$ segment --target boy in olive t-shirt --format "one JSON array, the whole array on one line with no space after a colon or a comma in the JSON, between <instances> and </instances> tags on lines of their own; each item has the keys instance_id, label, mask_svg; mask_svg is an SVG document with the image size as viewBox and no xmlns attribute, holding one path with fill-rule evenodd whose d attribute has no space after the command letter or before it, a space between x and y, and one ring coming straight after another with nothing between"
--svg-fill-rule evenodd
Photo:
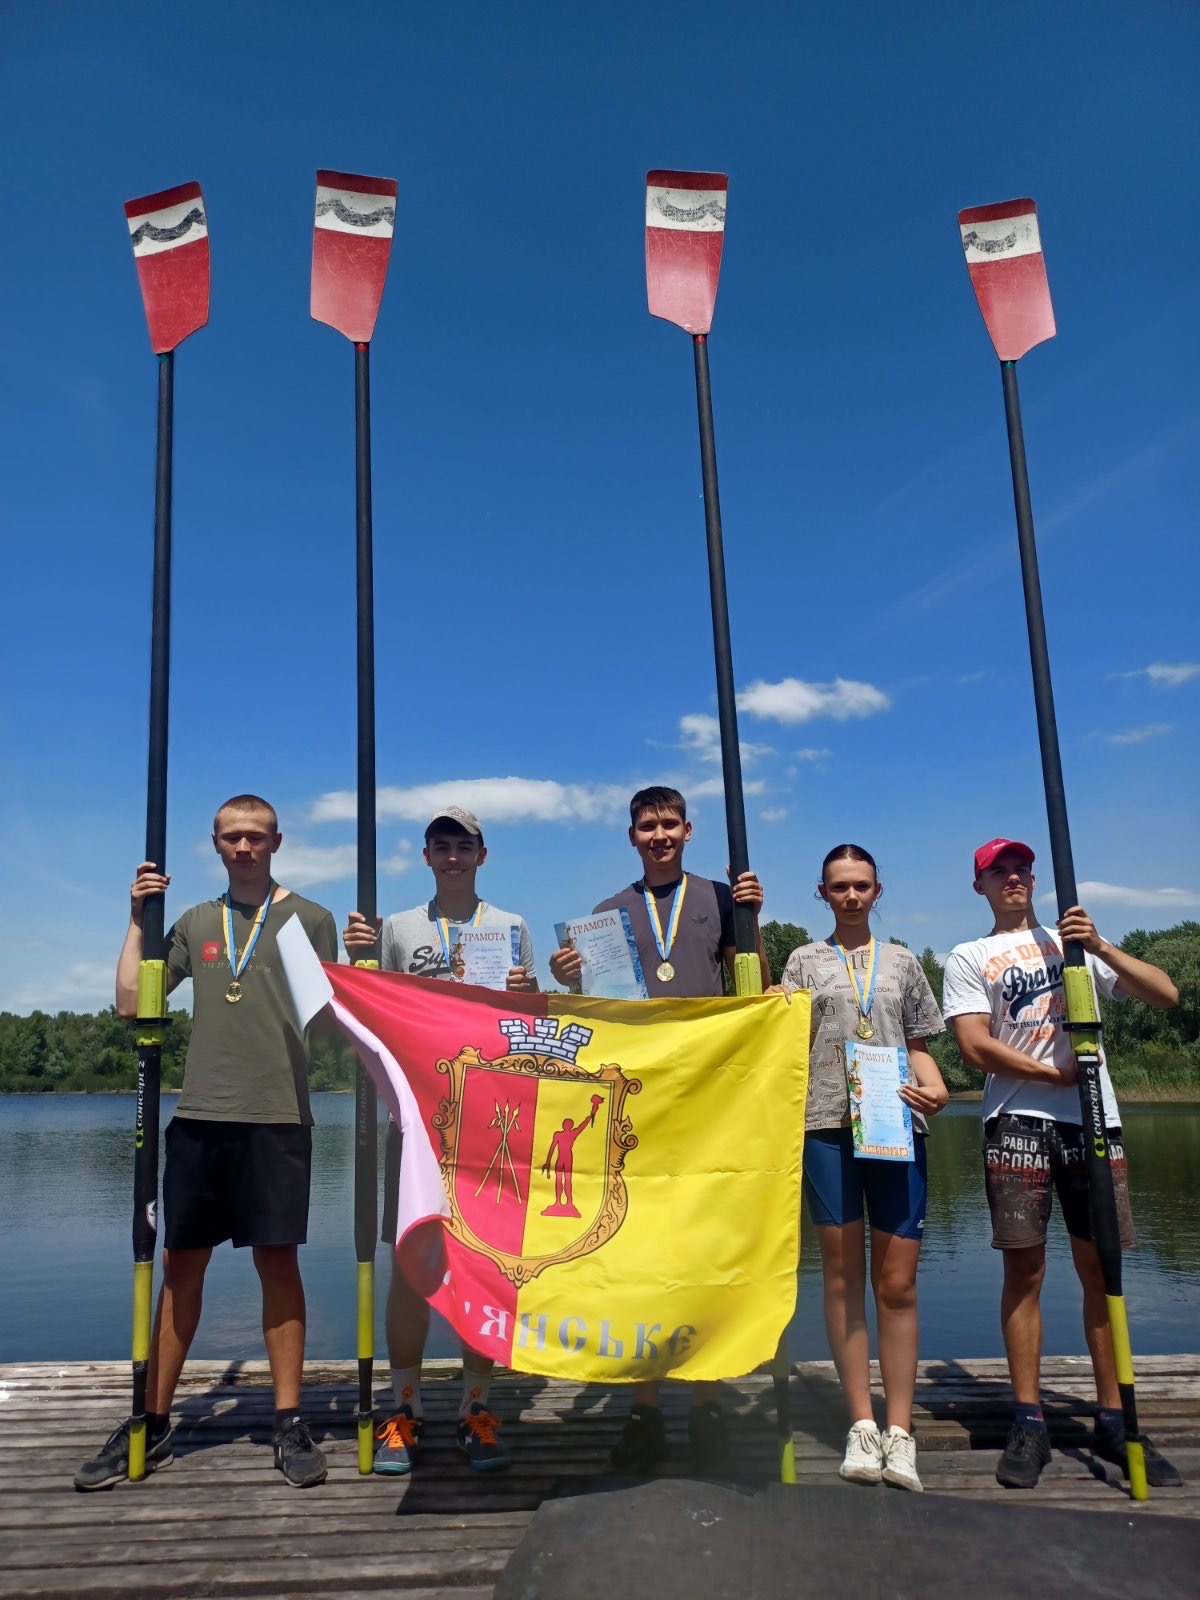
<instances>
[{"instance_id":1,"label":"boy in olive t-shirt","mask_svg":"<svg viewBox=\"0 0 1200 1600\"><path fill-rule=\"evenodd\" d=\"M205 1273L214 1246L230 1238L235 1247L251 1246L263 1293L263 1325L275 1394L274 1463L295 1486L315 1485L326 1477L326 1462L298 1412L307 1314L296 1249L306 1238L311 1160L311 1117L306 1080L306 1052L277 953L277 931L295 913L322 960L337 960L337 929L330 912L274 883L270 864L282 840L273 808L257 796L243 795L224 803L215 816L213 842L230 879L227 894L184 911L168 935L167 991L190 975L194 989L194 1017L179 1106L167 1130L163 1190L164 1235L163 1276L148 1364L146 1471L171 1461L170 1406L199 1319ZM121 1016L135 1017L146 900L165 893L170 880L155 863L142 862L132 885L130 921L117 970L116 1005ZM73 1480L82 1491L106 1487L128 1476L129 1421L125 1421Z\"/></svg>"}]
</instances>

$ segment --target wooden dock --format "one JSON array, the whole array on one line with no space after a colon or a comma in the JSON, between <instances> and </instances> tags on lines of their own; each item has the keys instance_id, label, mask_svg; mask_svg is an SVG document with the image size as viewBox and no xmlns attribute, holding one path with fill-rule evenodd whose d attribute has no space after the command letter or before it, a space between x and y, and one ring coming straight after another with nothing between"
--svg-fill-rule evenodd
<instances>
[{"instance_id":1,"label":"wooden dock","mask_svg":"<svg viewBox=\"0 0 1200 1600\"><path fill-rule=\"evenodd\" d=\"M176 1460L141 1483L83 1495L72 1489L72 1474L128 1409L128 1369L123 1363L0 1364L0 1597L107 1597L134 1591L146 1596L348 1600L400 1590L411 1600L484 1600L543 1500L596 1482L627 1411L629 1392L505 1374L494 1381L492 1402L514 1455L510 1471L488 1476L470 1473L452 1443L459 1384L451 1363L434 1363L424 1389L428 1434L418 1469L409 1479L361 1478L356 1471L353 1419L356 1392L353 1363L310 1363L302 1408L331 1465L327 1483L307 1491L292 1490L271 1467L271 1400L264 1363L189 1363L176 1400ZM922 1364L915 1426L926 1493L995 1501L1011 1509L1014 1541L1021 1539L1022 1509L1034 1506L1200 1518L1200 1356L1144 1358L1138 1364L1138 1402L1145 1427L1186 1476L1183 1489L1154 1491L1148 1508L1134 1507L1118 1474L1088 1451L1090 1367L1085 1358L1046 1360L1042 1382L1055 1455L1036 1493L1004 1492L992 1476L1012 1404L1004 1363L993 1359ZM799 1483L835 1483L846 1422L830 1362L794 1367L793 1414ZM735 1416L735 1475L741 1483L766 1484L775 1472L770 1381L760 1374L728 1386L725 1403ZM663 1475L686 1476L686 1389L673 1383L665 1392L673 1455ZM390 1399L385 1368L378 1368L377 1402L382 1411ZM899 1491L844 1487L846 1494L893 1494Z\"/></svg>"}]
</instances>

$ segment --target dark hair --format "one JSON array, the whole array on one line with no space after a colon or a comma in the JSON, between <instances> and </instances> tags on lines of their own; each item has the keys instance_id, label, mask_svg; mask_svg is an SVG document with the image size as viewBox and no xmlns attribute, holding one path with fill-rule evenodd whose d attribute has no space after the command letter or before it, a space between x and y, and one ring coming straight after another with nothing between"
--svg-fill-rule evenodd
<instances>
[{"instance_id":1,"label":"dark hair","mask_svg":"<svg viewBox=\"0 0 1200 1600\"><path fill-rule=\"evenodd\" d=\"M632 798L630 804L631 824L636 825L642 813L649 810L657 814L665 812L678 813L681 820L686 821L686 803L682 794L674 788L662 786L651 786L638 791Z\"/></svg>"},{"instance_id":2,"label":"dark hair","mask_svg":"<svg viewBox=\"0 0 1200 1600\"><path fill-rule=\"evenodd\" d=\"M841 844L830 850L824 859L821 871L821 881L824 882L828 866L836 860L847 859L863 862L870 865L878 882L878 868L872 855L862 847L852 844Z\"/></svg>"},{"instance_id":3,"label":"dark hair","mask_svg":"<svg viewBox=\"0 0 1200 1600\"><path fill-rule=\"evenodd\" d=\"M453 818L440 817L433 820L425 829L424 838L426 846L435 834L444 836L461 837L479 846L484 844L482 832L475 834Z\"/></svg>"},{"instance_id":4,"label":"dark hair","mask_svg":"<svg viewBox=\"0 0 1200 1600\"><path fill-rule=\"evenodd\" d=\"M257 795L243 794L231 798L219 806L214 816L213 832L218 831L218 824L221 814L228 811L249 811L263 814L271 819L271 833L279 833L278 818L275 809L266 801Z\"/></svg>"}]
</instances>

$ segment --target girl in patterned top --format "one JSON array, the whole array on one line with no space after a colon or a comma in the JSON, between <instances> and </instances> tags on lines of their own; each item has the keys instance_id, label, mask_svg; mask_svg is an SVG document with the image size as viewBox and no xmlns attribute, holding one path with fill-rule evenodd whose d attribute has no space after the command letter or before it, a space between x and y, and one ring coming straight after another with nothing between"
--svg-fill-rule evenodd
<instances>
[{"instance_id":1,"label":"girl in patterned top","mask_svg":"<svg viewBox=\"0 0 1200 1600\"><path fill-rule=\"evenodd\" d=\"M868 920L882 892L873 856L859 846L839 844L825 857L817 893L834 914L834 930L827 940L799 947L789 958L780 987L812 990L812 1024L804 1160L804 1208L820 1239L827 1334L852 1422L839 1475L853 1482L892 1484L919 1492L911 1418L917 1359L916 1275L926 1206L925 1119L945 1106L949 1094L925 1041L945 1027L920 963L906 947L875 941ZM912 1112L914 1160L864 1159L855 1155L847 1061L856 1040L907 1052L910 1080L896 1091ZM870 1225L870 1276L876 1304L880 1365L886 1399L887 1429L882 1434L872 1416L865 1297L867 1260L864 1213Z\"/></svg>"}]
</instances>

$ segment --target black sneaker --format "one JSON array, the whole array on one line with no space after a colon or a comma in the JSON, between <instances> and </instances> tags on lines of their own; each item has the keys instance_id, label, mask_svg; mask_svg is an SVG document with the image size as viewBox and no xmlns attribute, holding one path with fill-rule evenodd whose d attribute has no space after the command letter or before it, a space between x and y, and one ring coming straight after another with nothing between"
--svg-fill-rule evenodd
<instances>
[{"instance_id":1,"label":"black sneaker","mask_svg":"<svg viewBox=\"0 0 1200 1600\"><path fill-rule=\"evenodd\" d=\"M1013 1422L1003 1455L996 1469L996 1479L1001 1485L1011 1488L1036 1488L1041 1471L1051 1458L1051 1450L1046 1429L1021 1422Z\"/></svg>"},{"instance_id":2,"label":"black sneaker","mask_svg":"<svg viewBox=\"0 0 1200 1600\"><path fill-rule=\"evenodd\" d=\"M728 1474L730 1463L730 1441L727 1420L720 1406L715 1402L702 1402L692 1406L688 1421L688 1432L691 1467L695 1475L703 1477L720 1477Z\"/></svg>"},{"instance_id":3,"label":"black sneaker","mask_svg":"<svg viewBox=\"0 0 1200 1600\"><path fill-rule=\"evenodd\" d=\"M1184 1480L1176 1467L1155 1447L1146 1434L1142 1433L1140 1437L1143 1451L1147 1482L1150 1487L1180 1487ZM1123 1427L1107 1428L1097 1424L1093 1432L1092 1447L1096 1454L1118 1466L1127 1478L1129 1474L1125 1435Z\"/></svg>"},{"instance_id":4,"label":"black sneaker","mask_svg":"<svg viewBox=\"0 0 1200 1600\"><path fill-rule=\"evenodd\" d=\"M325 1455L315 1444L303 1419L297 1414L286 1427L273 1435L274 1466L282 1471L286 1481L296 1487L307 1487L322 1483L328 1474Z\"/></svg>"},{"instance_id":5,"label":"black sneaker","mask_svg":"<svg viewBox=\"0 0 1200 1600\"><path fill-rule=\"evenodd\" d=\"M96 1456L83 1463L73 1480L77 1490L87 1491L108 1487L128 1478L130 1419L126 1419L109 1437ZM147 1433L145 1464L146 1474L172 1462L173 1431L168 1423L160 1433Z\"/></svg>"},{"instance_id":6,"label":"black sneaker","mask_svg":"<svg viewBox=\"0 0 1200 1600\"><path fill-rule=\"evenodd\" d=\"M663 1412L659 1407L642 1403L634 1405L620 1436L609 1457L608 1466L611 1471L638 1476L647 1476L653 1473L657 1464L666 1456L666 1436Z\"/></svg>"}]
</instances>

